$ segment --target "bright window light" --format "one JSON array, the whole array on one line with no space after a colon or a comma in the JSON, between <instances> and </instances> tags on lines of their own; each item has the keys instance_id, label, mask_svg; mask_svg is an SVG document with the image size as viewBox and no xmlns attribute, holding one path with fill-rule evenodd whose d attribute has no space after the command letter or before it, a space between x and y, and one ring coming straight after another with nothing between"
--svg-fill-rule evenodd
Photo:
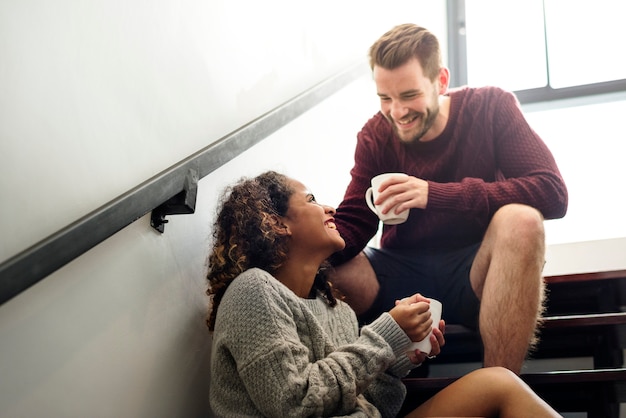
<instances>
[{"instance_id":1,"label":"bright window light","mask_svg":"<svg viewBox=\"0 0 626 418\"><path fill-rule=\"evenodd\" d=\"M622 79L626 79L626 63L621 43L624 39L623 20L626 15L626 3L622 0L465 0L468 82L471 86L495 85L514 91L550 86L554 89Z\"/></svg>"},{"instance_id":2,"label":"bright window light","mask_svg":"<svg viewBox=\"0 0 626 418\"><path fill-rule=\"evenodd\" d=\"M587 0L545 0L550 76L550 83L553 88L558 88L610 81L626 78L626 62L622 43L626 39L623 30L623 22L626 15L626 3L622 0L595 0L591 2Z\"/></svg>"},{"instance_id":3,"label":"bright window light","mask_svg":"<svg viewBox=\"0 0 626 418\"><path fill-rule=\"evenodd\" d=\"M468 84L472 86L494 85L511 90L519 90L542 87L547 84L542 0L503 1L499 0L465 0L467 52Z\"/></svg>"}]
</instances>

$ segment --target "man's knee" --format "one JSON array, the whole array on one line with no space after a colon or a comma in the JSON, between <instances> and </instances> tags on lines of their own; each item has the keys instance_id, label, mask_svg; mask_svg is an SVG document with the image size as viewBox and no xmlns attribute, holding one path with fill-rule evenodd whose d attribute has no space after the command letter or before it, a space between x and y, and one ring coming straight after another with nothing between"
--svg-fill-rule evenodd
<instances>
[{"instance_id":1,"label":"man's knee","mask_svg":"<svg viewBox=\"0 0 626 418\"><path fill-rule=\"evenodd\" d=\"M544 223L544 219L541 213L536 209L530 206L521 204L510 204L502 207L495 213L490 224L501 234L505 234L513 238L517 241L528 239L534 241L538 240L543 242L545 236Z\"/></svg>"},{"instance_id":2,"label":"man's knee","mask_svg":"<svg viewBox=\"0 0 626 418\"><path fill-rule=\"evenodd\" d=\"M506 222L521 223L531 228L538 228L543 229L543 223L544 219L540 211L530 206L522 204L508 204L497 210L493 217L492 222Z\"/></svg>"}]
</instances>

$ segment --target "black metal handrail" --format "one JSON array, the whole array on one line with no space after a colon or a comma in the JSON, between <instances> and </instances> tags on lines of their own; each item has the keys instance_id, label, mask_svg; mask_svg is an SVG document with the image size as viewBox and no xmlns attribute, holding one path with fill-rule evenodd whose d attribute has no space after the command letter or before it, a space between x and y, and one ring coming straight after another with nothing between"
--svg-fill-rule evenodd
<instances>
[{"instance_id":1,"label":"black metal handrail","mask_svg":"<svg viewBox=\"0 0 626 418\"><path fill-rule=\"evenodd\" d=\"M327 98L367 72L367 65L363 62L359 62L302 93L290 100L160 173L27 249L0 264L0 304L4 303L30 287L122 229L184 191L191 172L196 180L209 174Z\"/></svg>"}]
</instances>

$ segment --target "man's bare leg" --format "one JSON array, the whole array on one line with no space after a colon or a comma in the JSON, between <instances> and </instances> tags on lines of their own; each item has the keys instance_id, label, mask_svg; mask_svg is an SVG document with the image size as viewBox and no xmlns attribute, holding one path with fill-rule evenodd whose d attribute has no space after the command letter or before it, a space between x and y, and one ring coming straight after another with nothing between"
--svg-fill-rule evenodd
<instances>
[{"instance_id":1,"label":"man's bare leg","mask_svg":"<svg viewBox=\"0 0 626 418\"><path fill-rule=\"evenodd\" d=\"M361 315L369 309L377 296L380 287L374 271L365 254L362 252L355 257L343 264L336 267L331 279L334 286L345 295L345 302L350 305L357 315Z\"/></svg>"},{"instance_id":2,"label":"man's bare leg","mask_svg":"<svg viewBox=\"0 0 626 418\"><path fill-rule=\"evenodd\" d=\"M535 340L537 326L543 307L543 296L544 288L542 275L545 253L545 237L542 214L530 207L516 204L503 207L494 216L489 226L471 269L470 278L474 290L481 301L479 320L479 326L484 348L484 366L503 366L519 374L529 349Z\"/></svg>"}]
</instances>

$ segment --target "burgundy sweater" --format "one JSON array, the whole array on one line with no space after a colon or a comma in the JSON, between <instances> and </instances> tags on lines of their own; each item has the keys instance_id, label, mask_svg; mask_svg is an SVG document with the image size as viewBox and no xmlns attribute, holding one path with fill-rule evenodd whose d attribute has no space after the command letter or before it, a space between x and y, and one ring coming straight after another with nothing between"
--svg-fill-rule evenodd
<instances>
[{"instance_id":1,"label":"burgundy sweater","mask_svg":"<svg viewBox=\"0 0 626 418\"><path fill-rule=\"evenodd\" d=\"M436 250L460 248L480 241L494 213L505 204L522 203L537 208L547 220L565 216L568 200L567 189L552 154L546 145L527 123L516 98L513 94L494 87L454 89L448 93L451 99L449 119L443 133L433 141L404 144L397 139L390 125L380 112L371 118L358 134L352 178L335 216L338 229L346 241L346 248L332 257L333 264L339 264L359 253L377 232L379 218L367 207L364 196L372 177L385 172L402 172L429 181L428 203L426 209L412 209L406 223L393 226L384 226L380 244L384 248L415 250Z\"/></svg>"}]
</instances>

